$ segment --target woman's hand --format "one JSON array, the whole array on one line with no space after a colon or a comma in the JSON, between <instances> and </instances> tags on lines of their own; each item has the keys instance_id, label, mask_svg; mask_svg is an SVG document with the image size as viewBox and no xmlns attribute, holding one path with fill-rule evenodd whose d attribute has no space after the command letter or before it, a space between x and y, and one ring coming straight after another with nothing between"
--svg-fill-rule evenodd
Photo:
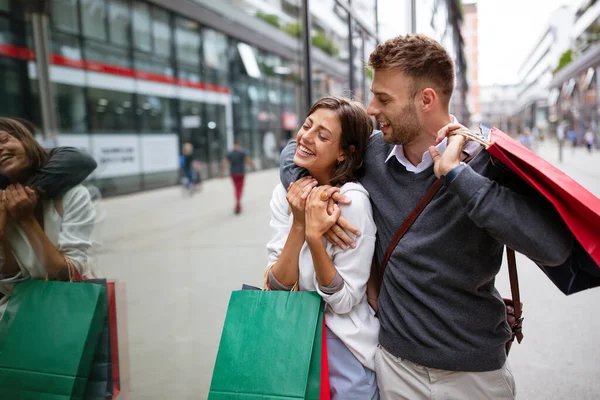
<instances>
[{"instance_id":1,"label":"woman's hand","mask_svg":"<svg viewBox=\"0 0 600 400\"><path fill-rule=\"evenodd\" d=\"M6 210L11 217L20 223L27 222L35 219L34 212L37 202L37 195L35 191L27 187L24 187L18 183L15 185L9 185L3 193L3 200Z\"/></svg>"},{"instance_id":2,"label":"woman's hand","mask_svg":"<svg viewBox=\"0 0 600 400\"><path fill-rule=\"evenodd\" d=\"M339 207L331 198L331 194L339 190L339 188L335 188L328 185L324 185L312 190L308 198L306 205L306 236L307 240L321 240L324 235L334 226L341 215L341 211ZM330 206L330 212L328 212L328 206Z\"/></svg>"},{"instance_id":3,"label":"woman's hand","mask_svg":"<svg viewBox=\"0 0 600 400\"><path fill-rule=\"evenodd\" d=\"M297 181L290 184L286 198L289 204L294 217L294 224L298 226L305 227L305 216L306 200L314 187L317 185L317 181L313 177L308 176L302 178Z\"/></svg>"}]
</instances>

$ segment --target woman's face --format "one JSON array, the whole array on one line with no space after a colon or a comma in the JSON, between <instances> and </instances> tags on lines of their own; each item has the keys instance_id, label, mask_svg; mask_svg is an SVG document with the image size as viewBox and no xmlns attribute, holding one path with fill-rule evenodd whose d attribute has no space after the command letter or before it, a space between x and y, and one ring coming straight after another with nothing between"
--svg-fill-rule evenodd
<instances>
[{"instance_id":1,"label":"woman's face","mask_svg":"<svg viewBox=\"0 0 600 400\"><path fill-rule=\"evenodd\" d=\"M16 182L25 170L29 167L30 161L26 153L23 143L5 131L0 131L0 175L6 175L12 182Z\"/></svg>"},{"instance_id":2,"label":"woman's face","mask_svg":"<svg viewBox=\"0 0 600 400\"><path fill-rule=\"evenodd\" d=\"M341 125L339 119L334 111L324 108L319 108L307 117L303 125L300 129L297 135L297 148L294 158L294 162L297 166L305 168L322 184L328 181L338 161L342 161L344 157L343 151L340 145L341 139Z\"/></svg>"}]
</instances>

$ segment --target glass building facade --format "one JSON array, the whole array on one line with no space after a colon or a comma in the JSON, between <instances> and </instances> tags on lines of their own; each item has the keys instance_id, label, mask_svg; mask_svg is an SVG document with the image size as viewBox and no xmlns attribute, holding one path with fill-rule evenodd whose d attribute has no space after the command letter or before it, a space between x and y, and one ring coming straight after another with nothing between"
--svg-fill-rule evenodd
<instances>
[{"instance_id":1,"label":"glass building facade","mask_svg":"<svg viewBox=\"0 0 600 400\"><path fill-rule=\"evenodd\" d=\"M296 57L285 57L270 51L268 41L261 47L190 18L185 7L202 7L192 3L173 6L156 1L126 0L51 0L50 5L50 74L58 127L58 135L37 134L47 145L75 146L89 151L100 164L88 182L98 187L105 196L173 185L180 181L179 159L182 142L192 142L197 159L203 162L203 178L218 176L220 162L237 136L260 168L276 167L281 145L295 134L302 119L302 50L298 39L290 35ZM0 115L24 117L41 126L40 104L31 23L20 1L0 0L0 79L4 100L0 104ZM327 69L316 65L313 72L314 98L328 93L343 94L348 84L337 74L328 74ZM358 50L357 60L373 49L364 47Z\"/></svg>"}]
</instances>

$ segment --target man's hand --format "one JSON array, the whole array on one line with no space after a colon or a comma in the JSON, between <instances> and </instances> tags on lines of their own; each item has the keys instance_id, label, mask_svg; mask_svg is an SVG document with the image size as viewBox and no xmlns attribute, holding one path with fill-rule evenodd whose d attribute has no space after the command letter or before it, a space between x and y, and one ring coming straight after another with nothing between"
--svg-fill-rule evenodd
<instances>
[{"instance_id":1,"label":"man's hand","mask_svg":"<svg viewBox=\"0 0 600 400\"><path fill-rule=\"evenodd\" d=\"M361 234L360 230L354 226L344 217L340 216L336 224L331 227L330 230L325 233L324 237L332 244L342 248L342 249L346 250L350 247L355 248L356 244L355 240L350 237L351 233L359 237Z\"/></svg>"},{"instance_id":2,"label":"man's hand","mask_svg":"<svg viewBox=\"0 0 600 400\"><path fill-rule=\"evenodd\" d=\"M451 170L460 165L460 157L464 144L466 140L464 136L460 135L448 135L452 132L459 129L468 129L457 123L451 123L439 130L437 135L436 146L447 137L448 139L446 148L443 154L440 154L435 146L430 146L429 151L434 163L434 172L437 178L439 178L443 175L447 175Z\"/></svg>"}]
</instances>

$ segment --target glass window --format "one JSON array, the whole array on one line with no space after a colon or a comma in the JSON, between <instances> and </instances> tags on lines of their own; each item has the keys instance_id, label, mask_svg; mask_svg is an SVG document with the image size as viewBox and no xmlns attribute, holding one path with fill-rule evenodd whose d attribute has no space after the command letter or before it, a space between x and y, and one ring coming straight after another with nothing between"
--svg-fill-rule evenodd
<instances>
[{"instance_id":1,"label":"glass window","mask_svg":"<svg viewBox=\"0 0 600 400\"><path fill-rule=\"evenodd\" d=\"M135 119L132 106L133 102L133 95L130 93L126 93L94 88L88 88L88 108L90 115L90 128L92 132L109 133L113 133L124 132L131 133L135 131Z\"/></svg>"},{"instance_id":2,"label":"glass window","mask_svg":"<svg viewBox=\"0 0 600 400\"><path fill-rule=\"evenodd\" d=\"M134 63L136 71L141 71L148 72L168 77L174 77L174 71L170 59L166 59L159 57L146 53L136 52L134 56L135 58ZM139 77L143 79L143 75Z\"/></svg>"},{"instance_id":3,"label":"glass window","mask_svg":"<svg viewBox=\"0 0 600 400\"><path fill-rule=\"evenodd\" d=\"M131 60L127 50L122 48L113 46L107 43L100 43L92 41L86 41L85 45L86 53L86 60L93 61L104 64L114 65L129 68L131 67Z\"/></svg>"},{"instance_id":4,"label":"glass window","mask_svg":"<svg viewBox=\"0 0 600 400\"><path fill-rule=\"evenodd\" d=\"M210 29L203 29L203 49L204 63L207 67L227 71L228 69L228 44L227 37L223 34Z\"/></svg>"},{"instance_id":5,"label":"glass window","mask_svg":"<svg viewBox=\"0 0 600 400\"><path fill-rule=\"evenodd\" d=\"M130 42L129 37L130 13L129 2L125 0L111 0L109 7L109 22L110 38L112 42L121 45L128 46Z\"/></svg>"},{"instance_id":6,"label":"glass window","mask_svg":"<svg viewBox=\"0 0 600 400\"><path fill-rule=\"evenodd\" d=\"M147 51L152 51L151 36L151 23L149 5L145 3L135 2L133 9L133 28L134 44L137 49Z\"/></svg>"},{"instance_id":7,"label":"glass window","mask_svg":"<svg viewBox=\"0 0 600 400\"><path fill-rule=\"evenodd\" d=\"M187 20L178 17L175 35L176 51L177 59L182 62L196 66L200 64L200 40L199 25L195 22Z\"/></svg>"},{"instance_id":8,"label":"glass window","mask_svg":"<svg viewBox=\"0 0 600 400\"><path fill-rule=\"evenodd\" d=\"M83 33L86 37L102 40L106 40L107 36L105 20L106 18L106 7L105 0L81 0L81 16L83 29Z\"/></svg>"},{"instance_id":9,"label":"glass window","mask_svg":"<svg viewBox=\"0 0 600 400\"><path fill-rule=\"evenodd\" d=\"M15 44L15 42L16 38L12 31L10 21L9 19L4 17L0 17L0 43L11 44Z\"/></svg>"},{"instance_id":10,"label":"glass window","mask_svg":"<svg viewBox=\"0 0 600 400\"><path fill-rule=\"evenodd\" d=\"M52 34L52 52L56 54L71 60L82 60L82 54L81 49L80 42L78 37L57 32Z\"/></svg>"},{"instance_id":11,"label":"glass window","mask_svg":"<svg viewBox=\"0 0 600 400\"><path fill-rule=\"evenodd\" d=\"M58 128L61 133L85 133L87 129L85 103L85 95L84 88L76 86L60 84L54 84L54 91L56 99L56 106L58 117Z\"/></svg>"},{"instance_id":12,"label":"glass window","mask_svg":"<svg viewBox=\"0 0 600 400\"><path fill-rule=\"evenodd\" d=\"M26 101L25 88L21 86L24 81L23 77L27 73L25 61L4 57L0 57L0 81L4 83L0 87L0 95L3 100L0 104L0 115L5 116L27 117L25 107ZM29 84L35 84L36 81L29 80ZM34 105L40 104L36 102Z\"/></svg>"},{"instance_id":13,"label":"glass window","mask_svg":"<svg viewBox=\"0 0 600 400\"><path fill-rule=\"evenodd\" d=\"M154 7L152 11L153 21L152 29L154 41L154 52L158 55L170 58L171 56L171 39L170 16L168 12Z\"/></svg>"},{"instance_id":14,"label":"glass window","mask_svg":"<svg viewBox=\"0 0 600 400\"><path fill-rule=\"evenodd\" d=\"M141 128L143 133L155 132L158 133L169 133L177 131L173 112L173 100L161 97L140 95L138 98L138 107L136 112L141 123Z\"/></svg>"},{"instance_id":15,"label":"glass window","mask_svg":"<svg viewBox=\"0 0 600 400\"><path fill-rule=\"evenodd\" d=\"M74 33L79 33L77 5L77 0L53 0L51 3L51 15L53 26L63 31Z\"/></svg>"}]
</instances>

